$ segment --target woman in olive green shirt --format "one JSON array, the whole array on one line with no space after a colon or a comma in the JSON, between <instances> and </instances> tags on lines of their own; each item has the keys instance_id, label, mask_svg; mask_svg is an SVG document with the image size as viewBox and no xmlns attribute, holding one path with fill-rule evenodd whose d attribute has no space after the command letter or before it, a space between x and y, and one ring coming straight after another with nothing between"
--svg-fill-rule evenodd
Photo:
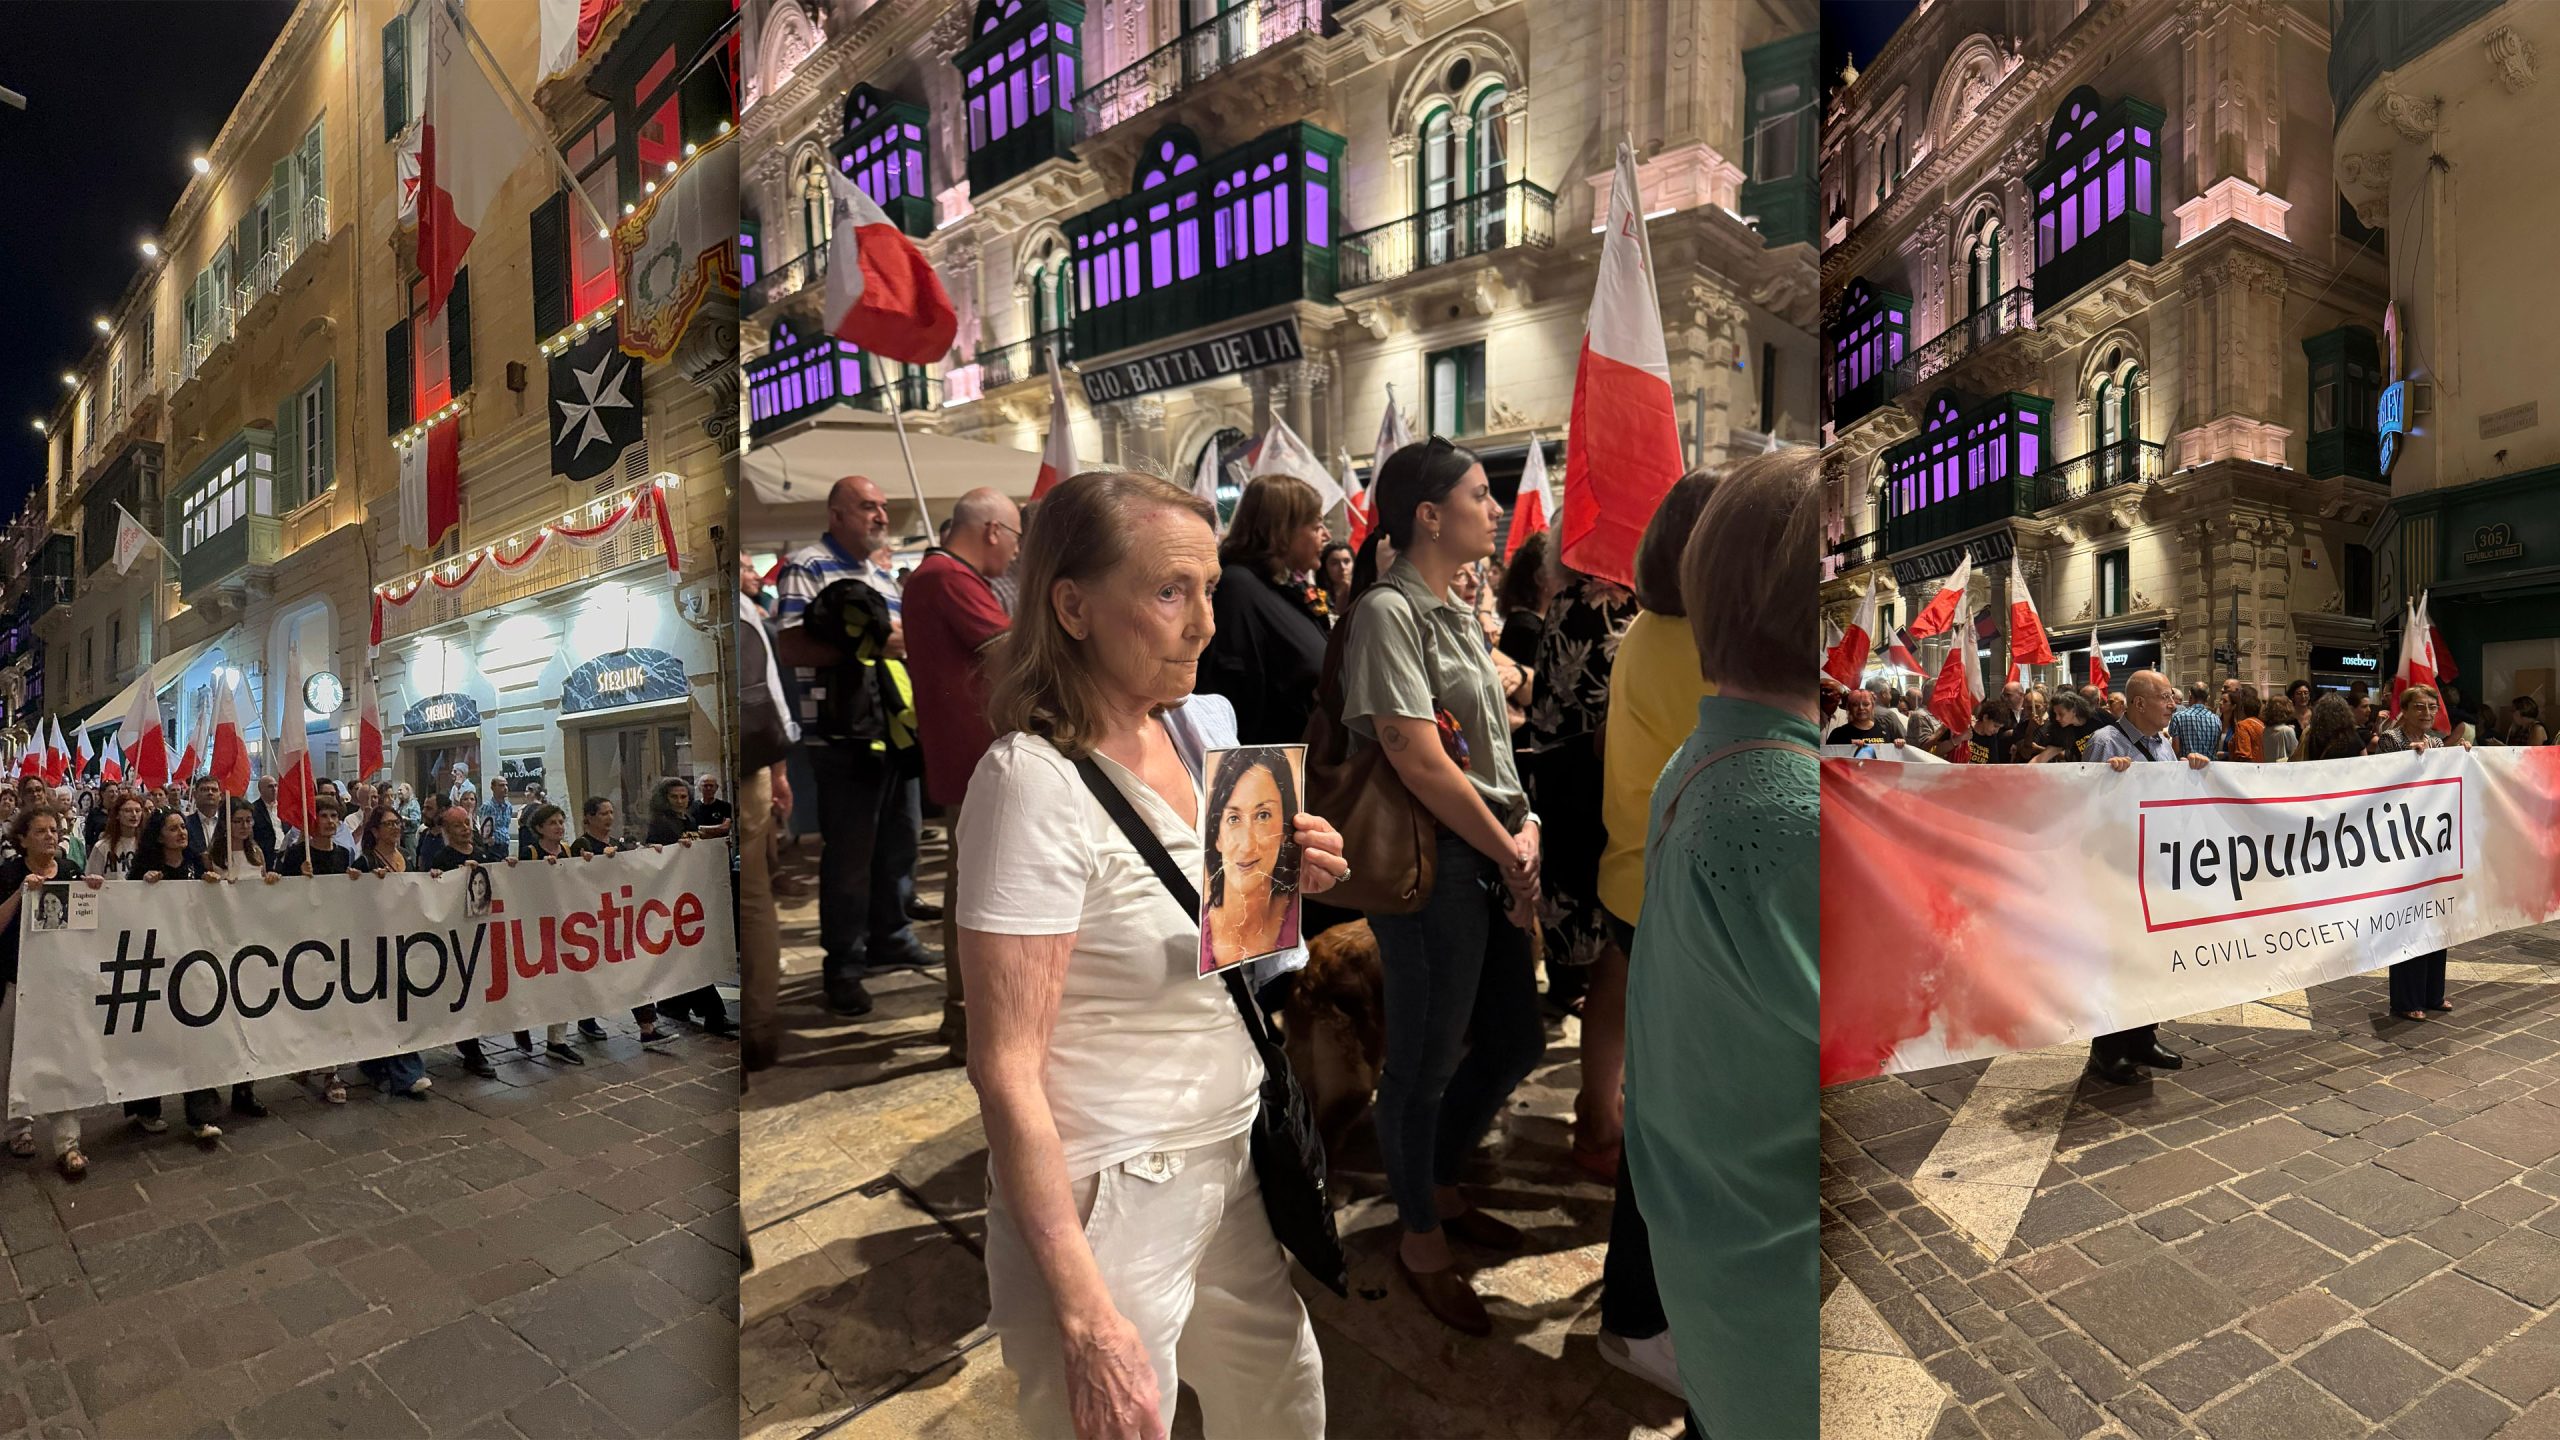
<instances>
[{"instance_id":1,"label":"woman in olive green shirt","mask_svg":"<svg viewBox=\"0 0 2560 1440\"><path fill-rule=\"evenodd\" d=\"M1481 1299L1455 1267L1447 1236L1495 1251L1517 1251L1525 1242L1519 1230L1476 1209L1456 1184L1462 1165L1545 1050L1527 927L1537 922L1539 833L1516 770L1501 687L1474 612L1449 598L1456 571L1491 554L1500 510L1475 455L1438 437L1394 452L1375 481L1379 527L1398 559L1353 603L1340 668L1343 719L1364 744L1382 745L1399 780L1439 823L1433 888L1419 913L1368 917L1384 960L1386 1051L1374 1112L1390 1190L1404 1229L1397 1262L1433 1314L1466 1334L1491 1333Z\"/></svg>"},{"instance_id":2,"label":"woman in olive green shirt","mask_svg":"<svg viewBox=\"0 0 2560 1440\"><path fill-rule=\"evenodd\" d=\"M1681 591L1705 680L1718 692L1698 701L1698 726L1662 773L1653 795L1642 912L1630 970L1625 1147L1697 1436L1710 1440L1811 1440L1818 1432L1818 1228L1819 814L1813 573L1820 516L1815 451L1795 448L1747 460L1719 482L1683 555Z\"/></svg>"}]
</instances>

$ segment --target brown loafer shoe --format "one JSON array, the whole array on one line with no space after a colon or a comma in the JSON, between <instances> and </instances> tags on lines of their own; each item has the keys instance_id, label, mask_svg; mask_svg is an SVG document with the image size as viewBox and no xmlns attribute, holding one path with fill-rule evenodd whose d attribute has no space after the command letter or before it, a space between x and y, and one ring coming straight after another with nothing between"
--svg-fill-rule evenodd
<instances>
[{"instance_id":1,"label":"brown loafer shoe","mask_svg":"<svg viewBox=\"0 0 2560 1440\"><path fill-rule=\"evenodd\" d=\"M1490 1336L1491 1322L1479 1296L1454 1265L1431 1271L1414 1271L1398 1255L1395 1263L1427 1309L1442 1322L1467 1335L1481 1337Z\"/></svg>"},{"instance_id":2,"label":"brown loafer shoe","mask_svg":"<svg viewBox=\"0 0 2560 1440\"><path fill-rule=\"evenodd\" d=\"M1526 1247L1526 1236L1517 1228L1479 1209L1472 1208L1458 1215L1442 1218L1441 1227L1451 1236L1481 1248L1507 1253L1518 1253Z\"/></svg>"}]
</instances>

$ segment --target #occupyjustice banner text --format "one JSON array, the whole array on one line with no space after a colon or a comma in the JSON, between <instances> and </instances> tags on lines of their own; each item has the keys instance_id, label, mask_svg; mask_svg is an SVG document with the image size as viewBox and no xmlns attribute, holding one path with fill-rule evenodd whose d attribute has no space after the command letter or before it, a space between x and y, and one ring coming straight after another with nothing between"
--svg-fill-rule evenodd
<instances>
[{"instance_id":1,"label":"#occupyjustice banner text","mask_svg":"<svg viewBox=\"0 0 2560 1440\"><path fill-rule=\"evenodd\" d=\"M1822 766L1822 1084L1830 1084L2067 1042L2261 999L2560 916L2560 748L2488 747L2282 765L2137 763L2121 774L2104 765L1930 765L1827 759Z\"/></svg>"},{"instance_id":2,"label":"#occupyjustice banner text","mask_svg":"<svg viewBox=\"0 0 2560 1440\"><path fill-rule=\"evenodd\" d=\"M21 907L22 949L10 1094L12 1114L46 1114L337 1065L620 1011L723 978L736 964L725 839L596 858L472 867L450 872L284 878L276 883L110 882L94 892L76 880L29 894Z\"/></svg>"}]
</instances>

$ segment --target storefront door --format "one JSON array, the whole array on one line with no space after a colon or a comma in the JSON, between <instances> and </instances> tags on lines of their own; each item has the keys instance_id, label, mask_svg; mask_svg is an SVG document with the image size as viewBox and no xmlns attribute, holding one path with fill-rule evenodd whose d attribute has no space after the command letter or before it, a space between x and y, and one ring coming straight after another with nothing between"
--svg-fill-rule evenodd
<instances>
[{"instance_id":1,"label":"storefront door","mask_svg":"<svg viewBox=\"0 0 2560 1440\"><path fill-rule=\"evenodd\" d=\"M581 788L572 803L562 800L573 814L582 813L585 800L599 796L614 803L624 833L635 842L647 832L649 799L659 782L670 777L693 780L690 721L680 716L581 729L577 734Z\"/></svg>"},{"instance_id":2,"label":"storefront door","mask_svg":"<svg viewBox=\"0 0 2560 1440\"><path fill-rule=\"evenodd\" d=\"M425 736L405 743L401 778L414 787L428 821L451 801L452 767L457 760L465 765L474 789L484 784L477 731Z\"/></svg>"}]
</instances>

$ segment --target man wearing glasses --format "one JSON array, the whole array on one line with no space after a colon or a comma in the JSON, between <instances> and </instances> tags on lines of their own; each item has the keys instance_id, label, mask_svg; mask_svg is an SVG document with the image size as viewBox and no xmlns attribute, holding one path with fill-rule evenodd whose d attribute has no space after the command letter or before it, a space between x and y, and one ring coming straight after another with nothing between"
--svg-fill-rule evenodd
<instances>
[{"instance_id":1,"label":"man wearing glasses","mask_svg":"<svg viewBox=\"0 0 2560 1440\"><path fill-rule=\"evenodd\" d=\"M956 833L960 808L971 776L993 740L986 712L984 661L987 650L1009 627L1009 614L993 583L1009 571L1020 548L1022 518L1016 503L995 490L981 488L965 495L956 503L941 546L931 549L905 583L903 617L918 729L924 751L926 796L947 811L949 832ZM965 1010L956 962L956 911L946 900L942 910L947 1002L940 1037L952 1046L954 1060L965 1060ZM946 897L956 889L956 879L946 870Z\"/></svg>"}]
</instances>

